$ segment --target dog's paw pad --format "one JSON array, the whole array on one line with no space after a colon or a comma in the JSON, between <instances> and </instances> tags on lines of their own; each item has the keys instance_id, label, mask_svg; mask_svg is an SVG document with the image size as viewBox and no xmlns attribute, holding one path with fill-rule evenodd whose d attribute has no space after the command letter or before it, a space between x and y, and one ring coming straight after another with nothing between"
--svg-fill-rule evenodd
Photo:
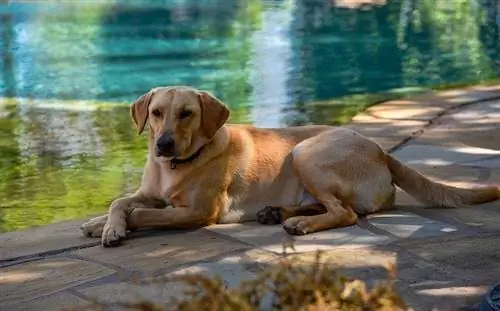
<instances>
[{"instance_id":1,"label":"dog's paw pad","mask_svg":"<svg viewBox=\"0 0 500 311\"><path fill-rule=\"evenodd\" d=\"M261 210L257 213L257 219L258 223L262 224L271 225L278 224L282 223L282 217L281 208L279 207L267 206Z\"/></svg>"}]
</instances>

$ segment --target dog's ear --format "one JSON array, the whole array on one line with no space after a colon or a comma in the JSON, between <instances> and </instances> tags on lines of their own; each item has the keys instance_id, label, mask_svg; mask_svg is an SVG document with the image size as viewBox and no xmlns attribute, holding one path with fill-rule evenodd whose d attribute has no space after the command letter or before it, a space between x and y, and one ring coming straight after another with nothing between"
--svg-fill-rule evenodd
<instances>
[{"instance_id":1,"label":"dog's ear","mask_svg":"<svg viewBox=\"0 0 500 311\"><path fill-rule=\"evenodd\" d=\"M201 107L201 128L204 134L208 139L212 139L218 130L222 127L229 117L230 113L229 109L224 105L221 101L211 94L205 91L199 91L199 95Z\"/></svg>"},{"instance_id":2,"label":"dog's ear","mask_svg":"<svg viewBox=\"0 0 500 311\"><path fill-rule=\"evenodd\" d=\"M148 117L148 108L152 97L155 90L151 90L141 96L134 102L130 108L130 113L133 120L137 128L138 134L142 133L145 127Z\"/></svg>"}]
</instances>

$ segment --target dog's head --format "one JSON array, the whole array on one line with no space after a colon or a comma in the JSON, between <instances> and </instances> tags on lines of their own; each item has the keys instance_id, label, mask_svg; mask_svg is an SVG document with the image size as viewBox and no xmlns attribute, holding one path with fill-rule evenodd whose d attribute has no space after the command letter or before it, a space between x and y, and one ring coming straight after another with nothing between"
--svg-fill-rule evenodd
<instances>
[{"instance_id":1,"label":"dog's head","mask_svg":"<svg viewBox=\"0 0 500 311\"><path fill-rule=\"evenodd\" d=\"M208 92L182 86L174 87L161 87L153 89L136 100L131 107L131 116L135 123L139 134L143 132L146 124L149 120L151 134L153 138L156 155L167 160L174 158L184 158L189 156L211 140L228 119L230 113L227 107L219 100Z\"/></svg>"}]
</instances>

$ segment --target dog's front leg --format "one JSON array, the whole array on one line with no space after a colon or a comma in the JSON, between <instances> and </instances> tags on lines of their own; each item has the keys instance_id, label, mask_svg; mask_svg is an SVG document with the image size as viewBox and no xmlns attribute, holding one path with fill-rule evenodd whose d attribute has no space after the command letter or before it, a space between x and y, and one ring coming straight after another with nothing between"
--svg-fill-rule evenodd
<instances>
[{"instance_id":1,"label":"dog's front leg","mask_svg":"<svg viewBox=\"0 0 500 311\"><path fill-rule=\"evenodd\" d=\"M134 230L145 228L170 228L172 229L195 228L216 223L216 219L214 219L204 210L194 207L175 207L177 208L157 209L152 209L138 208L133 210L127 218L127 228Z\"/></svg>"},{"instance_id":2,"label":"dog's front leg","mask_svg":"<svg viewBox=\"0 0 500 311\"><path fill-rule=\"evenodd\" d=\"M190 203L184 204L174 204L180 202L172 202L175 208L156 209L144 208L140 207L136 208L130 208L131 201L119 201L110 208L110 216L106 224L102 238L102 244L105 246L115 246L119 245L119 241L125 236L125 229L134 230L146 228L196 228L217 223L221 210L227 202L227 194L221 194L212 198L205 195L198 197Z\"/></svg>"},{"instance_id":3,"label":"dog's front leg","mask_svg":"<svg viewBox=\"0 0 500 311\"><path fill-rule=\"evenodd\" d=\"M146 228L194 228L215 223L209 215L196 208L182 207L161 209L139 208L129 208L131 201L122 200L110 208L110 213L102 235L102 245L108 247L118 246L123 238L126 236L126 230L134 230Z\"/></svg>"},{"instance_id":4,"label":"dog's front leg","mask_svg":"<svg viewBox=\"0 0 500 311\"><path fill-rule=\"evenodd\" d=\"M85 236L92 237L102 237L103 231L108 219L108 214L107 214L93 218L86 222L81 225L80 228ZM133 202L132 207L139 208L165 208L167 204L163 200L155 199L149 199L147 200L138 196L134 196L138 199Z\"/></svg>"},{"instance_id":5,"label":"dog's front leg","mask_svg":"<svg viewBox=\"0 0 500 311\"><path fill-rule=\"evenodd\" d=\"M133 195L126 197L119 198L112 202L107 216L107 220L104 226L101 239L103 246L113 246L118 244L122 239L126 237L127 224L126 220L135 208L141 208L148 209L152 207L157 207L158 203L156 200L153 201L147 198L139 192L138 192Z\"/></svg>"}]
</instances>

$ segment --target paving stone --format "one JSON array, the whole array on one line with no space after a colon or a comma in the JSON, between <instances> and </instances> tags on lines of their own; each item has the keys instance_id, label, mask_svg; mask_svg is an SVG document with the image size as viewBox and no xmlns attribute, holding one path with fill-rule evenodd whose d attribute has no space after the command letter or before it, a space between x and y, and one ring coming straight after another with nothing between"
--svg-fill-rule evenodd
<instances>
[{"instance_id":1,"label":"paving stone","mask_svg":"<svg viewBox=\"0 0 500 311\"><path fill-rule=\"evenodd\" d=\"M33 300L33 301L11 306L9 307L9 311L52 311L69 310L73 308L81 307L85 306L89 304L89 302L74 295L67 293L63 292L52 295Z\"/></svg>"},{"instance_id":2,"label":"paving stone","mask_svg":"<svg viewBox=\"0 0 500 311\"><path fill-rule=\"evenodd\" d=\"M498 201L479 205L468 208L442 209L436 209L428 210L422 209L422 215L428 214L431 215L440 215L447 218L447 221L464 225L476 229L487 231L498 231L500 220L500 202Z\"/></svg>"},{"instance_id":3,"label":"paving stone","mask_svg":"<svg viewBox=\"0 0 500 311\"><path fill-rule=\"evenodd\" d=\"M479 101L482 101L490 99L494 99L498 97L498 94L489 91L477 90L466 90L462 91L463 92L457 91L453 96L449 96L446 101L456 104L462 104ZM452 95L452 92L447 93Z\"/></svg>"},{"instance_id":4,"label":"paving stone","mask_svg":"<svg viewBox=\"0 0 500 311\"><path fill-rule=\"evenodd\" d=\"M379 229L381 229L401 238L418 238L436 236L457 231L457 228L451 225L417 215L412 213L401 211L391 211L393 212L388 212L369 215L367 219L369 223Z\"/></svg>"},{"instance_id":5,"label":"paving stone","mask_svg":"<svg viewBox=\"0 0 500 311\"><path fill-rule=\"evenodd\" d=\"M257 273L268 267L272 262L277 260L283 257L283 254L278 254L269 251L256 248L253 248L237 254L242 258L241 262L245 267L249 271L253 273Z\"/></svg>"},{"instance_id":6,"label":"paving stone","mask_svg":"<svg viewBox=\"0 0 500 311\"><path fill-rule=\"evenodd\" d=\"M425 239L425 241L409 240L400 240L396 244L403 245L403 249L398 249L397 259L396 263L397 269L397 277L396 286L398 290L405 298L408 304L415 310L445 310L454 311L470 302L472 303L480 297L472 294L469 290L468 295L461 295L466 292L463 288L483 286L484 282L478 282L469 278L459 269L452 267L443 266L433 261L404 252L415 245L427 245L430 239ZM442 243L435 243L436 247L447 248L449 244L441 242ZM459 290L453 294L447 294L446 289L452 289L452 287Z\"/></svg>"},{"instance_id":7,"label":"paving stone","mask_svg":"<svg viewBox=\"0 0 500 311\"><path fill-rule=\"evenodd\" d=\"M361 279L365 281L387 279L387 267L391 264L397 263L397 253L391 251L371 250L358 249L354 250L346 249L321 251L320 262L338 269L339 272L350 277ZM287 257L296 264L301 265L311 265L316 262L316 252L307 252L309 253L294 254Z\"/></svg>"},{"instance_id":8,"label":"paving stone","mask_svg":"<svg viewBox=\"0 0 500 311\"><path fill-rule=\"evenodd\" d=\"M7 259L16 257L32 255L45 252L97 243L98 241L83 237L79 228L82 222L81 220L49 225L31 229L20 231L9 232L0 234L0 262Z\"/></svg>"},{"instance_id":9,"label":"paving stone","mask_svg":"<svg viewBox=\"0 0 500 311\"><path fill-rule=\"evenodd\" d=\"M202 263L178 270L169 274L170 275L196 274L200 273L214 277L217 276L223 280L227 287L233 288L242 282L242 281L251 279L255 277L255 274L248 271L244 266L252 263L241 256L236 255L234 256L229 256L215 262L207 263Z\"/></svg>"},{"instance_id":10,"label":"paving stone","mask_svg":"<svg viewBox=\"0 0 500 311\"><path fill-rule=\"evenodd\" d=\"M423 102L411 100L395 100L393 101L388 101L372 107L367 110L366 113L381 118L396 120L408 120L427 121L434 118L444 111L444 108L437 106L431 106L427 105Z\"/></svg>"},{"instance_id":11,"label":"paving stone","mask_svg":"<svg viewBox=\"0 0 500 311\"><path fill-rule=\"evenodd\" d=\"M439 107L447 109L455 108L455 107L472 102L483 101L490 99L494 100L500 97L500 93L498 87L473 87L464 89L437 91L433 91L423 94L416 95L411 97L410 100L417 103L422 106L427 107Z\"/></svg>"},{"instance_id":12,"label":"paving stone","mask_svg":"<svg viewBox=\"0 0 500 311\"><path fill-rule=\"evenodd\" d=\"M423 259L415 264L416 268L421 264L425 265L414 271L414 275L409 274L404 278L409 280L401 283L418 297L430 300L433 306L439 306L438 310L457 310L461 307L479 302L486 291L500 279L500 268L498 264L499 257L497 247L500 240L500 236L488 237L472 237L453 240L449 239L426 240L425 242L412 242L404 239L398 242L405 250ZM443 272L435 271L432 266L424 267L430 265L439 266L440 270L446 272L448 276L435 278Z\"/></svg>"},{"instance_id":13,"label":"paving stone","mask_svg":"<svg viewBox=\"0 0 500 311\"><path fill-rule=\"evenodd\" d=\"M404 140L407 138L405 137L371 137L371 139L372 139L382 147L382 149L387 151L388 150L396 146Z\"/></svg>"},{"instance_id":14,"label":"paving stone","mask_svg":"<svg viewBox=\"0 0 500 311\"><path fill-rule=\"evenodd\" d=\"M203 230L184 232L173 231L165 232L161 232L160 235L139 237L128 239L122 246L115 248L103 248L99 246L75 251L74 254L88 258L90 258L129 269L147 272L147 273L162 269L167 269L192 262L214 258L239 250L245 250L249 248L247 245L226 239Z\"/></svg>"},{"instance_id":15,"label":"paving stone","mask_svg":"<svg viewBox=\"0 0 500 311\"><path fill-rule=\"evenodd\" d=\"M454 287L449 284L449 282L443 281L441 282L429 282L426 286L430 288L417 291L407 288L404 284L398 285L398 292L404 297L405 301L410 308L415 311L427 311L431 310L436 311L465 311L461 308L480 302L483 294L481 290L482 287ZM478 311L478 309L473 309L474 311Z\"/></svg>"},{"instance_id":16,"label":"paving stone","mask_svg":"<svg viewBox=\"0 0 500 311\"><path fill-rule=\"evenodd\" d=\"M500 150L500 141L498 138L500 135L500 124L498 120L500 119L500 101L494 101L492 102L486 102L462 108L458 111L440 118L437 125L427 130L414 141L414 143L423 144L448 145L467 145L491 149Z\"/></svg>"},{"instance_id":17,"label":"paving stone","mask_svg":"<svg viewBox=\"0 0 500 311\"><path fill-rule=\"evenodd\" d=\"M492 125L496 123L500 114L500 100L495 100L497 101L492 101L480 103L475 105L461 108L457 111L455 111L446 118L445 121L455 120L455 122L449 122L455 125L467 124L476 125L480 124L483 125Z\"/></svg>"},{"instance_id":18,"label":"paving stone","mask_svg":"<svg viewBox=\"0 0 500 311\"><path fill-rule=\"evenodd\" d=\"M117 283L101 285L79 290L78 291L85 295L90 300L95 300L100 303L120 304L135 303L142 301L147 301L166 306L173 298L182 299L186 287L181 284L176 283L143 285L139 285L123 282L121 283ZM115 310L126 310L123 308L119 308L119 306L115 306Z\"/></svg>"},{"instance_id":19,"label":"paving stone","mask_svg":"<svg viewBox=\"0 0 500 311\"><path fill-rule=\"evenodd\" d=\"M500 156L495 156L490 158L476 161L464 162L460 164L464 166L469 166L487 168L500 168Z\"/></svg>"},{"instance_id":20,"label":"paving stone","mask_svg":"<svg viewBox=\"0 0 500 311\"><path fill-rule=\"evenodd\" d=\"M475 187L483 185L487 182L488 175L485 175L483 171L474 167L466 167L459 165L433 166L421 165L410 165L409 166L432 180L450 185L462 187ZM397 188L395 206L414 206L418 207L424 205L399 188Z\"/></svg>"},{"instance_id":21,"label":"paving stone","mask_svg":"<svg viewBox=\"0 0 500 311\"><path fill-rule=\"evenodd\" d=\"M472 89L477 90L490 92L494 98L496 98L500 97L500 85L498 84L493 84L491 85L477 85L472 87Z\"/></svg>"},{"instance_id":22,"label":"paving stone","mask_svg":"<svg viewBox=\"0 0 500 311\"><path fill-rule=\"evenodd\" d=\"M410 98L411 101L417 102L421 105L425 107L437 107L445 109L443 110L448 110L455 107L459 105L459 103L453 103L447 100L448 99L454 96L463 96L464 92L462 91L454 93L456 94L449 93L445 93L433 91L428 92L423 94L418 94Z\"/></svg>"},{"instance_id":23,"label":"paving stone","mask_svg":"<svg viewBox=\"0 0 500 311\"><path fill-rule=\"evenodd\" d=\"M184 291L188 288L183 283L173 282L165 282L170 277L197 274L203 274L209 276L219 276L228 288L232 288L239 285L242 281L249 280L256 276L244 268L247 263L244 257L238 255L234 255L212 262L199 263L164 275L156 276L152 278L143 279L141 284L124 283L100 285L78 290L83 294L89 297L89 299L97 299L98 301L110 303L119 303L136 302L143 299L148 299L160 304L166 304L173 298L182 299Z\"/></svg>"},{"instance_id":24,"label":"paving stone","mask_svg":"<svg viewBox=\"0 0 500 311\"><path fill-rule=\"evenodd\" d=\"M494 235L492 236L481 236L467 237L459 239L451 239L441 238L434 241L428 240L424 243L413 242L408 240L402 240L398 242L405 250L422 258L428 262L439 265L446 269L450 267L460 272L460 277L468 280L476 285L484 285L489 286L500 280L500 267L498 263L500 260L500 254L498 251L498 246L500 242L500 235Z\"/></svg>"},{"instance_id":25,"label":"paving stone","mask_svg":"<svg viewBox=\"0 0 500 311\"><path fill-rule=\"evenodd\" d=\"M462 126L456 126L452 124L443 124L426 131L421 135L413 140L411 144L447 146L455 147L470 146L479 147L488 149L499 150L500 148L500 143L497 138L500 134L500 124L483 124L475 123L475 125L469 124Z\"/></svg>"},{"instance_id":26,"label":"paving stone","mask_svg":"<svg viewBox=\"0 0 500 311\"><path fill-rule=\"evenodd\" d=\"M463 183L472 184L481 182L484 177L484 171L480 169L473 167L454 164L441 166L442 165L435 165L431 166L418 164L408 164L408 166L433 180L450 184L454 184Z\"/></svg>"},{"instance_id":27,"label":"paving stone","mask_svg":"<svg viewBox=\"0 0 500 311\"><path fill-rule=\"evenodd\" d=\"M489 170L488 182L496 185L500 185L500 168L495 168Z\"/></svg>"},{"instance_id":28,"label":"paving stone","mask_svg":"<svg viewBox=\"0 0 500 311\"><path fill-rule=\"evenodd\" d=\"M251 245L265 249L272 252L283 253L283 245L289 245L291 240L294 239L295 252L291 249L287 249L287 253L298 252L306 252L320 250L326 250L341 247L343 248L364 247L391 242L391 238L375 234L358 226L352 226L344 228L329 230L306 235L293 237L289 235L278 225L263 225L251 223L245 224L237 224L219 225L207 227L207 229L230 237Z\"/></svg>"},{"instance_id":29,"label":"paving stone","mask_svg":"<svg viewBox=\"0 0 500 311\"><path fill-rule=\"evenodd\" d=\"M401 207L423 207L424 205L408 194L399 188L396 188L396 195L395 206L399 209L401 209Z\"/></svg>"},{"instance_id":30,"label":"paving stone","mask_svg":"<svg viewBox=\"0 0 500 311\"><path fill-rule=\"evenodd\" d=\"M406 120L394 120L378 118L365 113L362 113L355 116L349 124L345 125L346 128L350 128L368 137L374 138L376 137L391 138L395 138L402 140L412 135L428 123L424 121Z\"/></svg>"},{"instance_id":31,"label":"paving stone","mask_svg":"<svg viewBox=\"0 0 500 311\"><path fill-rule=\"evenodd\" d=\"M114 271L95 263L72 259L46 259L17 265L9 267L2 268L0 276L0 305L5 307L14 304L24 303L37 298L47 295L109 275L116 273Z\"/></svg>"},{"instance_id":32,"label":"paving stone","mask_svg":"<svg viewBox=\"0 0 500 311\"><path fill-rule=\"evenodd\" d=\"M408 255L399 251L392 251L387 246L388 250L333 250L323 252L322 262L337 268L339 272L350 277L361 279L370 287L379 281L384 281L388 280L388 276L386 268L392 262L396 268L396 289L404 298L409 305L414 310L432 310L436 306L442 306L446 303L449 306L463 305L464 302L463 297L438 296L442 293L433 293L433 290L446 288L453 285L458 286L459 281L447 274L442 272L433 265L418 257ZM316 253L308 253L288 256L292 259L296 258L298 264L307 265L314 263Z\"/></svg>"},{"instance_id":33,"label":"paving stone","mask_svg":"<svg viewBox=\"0 0 500 311\"><path fill-rule=\"evenodd\" d=\"M396 197L396 206L403 209L410 206L410 210L417 208L420 215L435 219L445 219L446 223L454 225L462 224L473 228L485 230L497 230L500 222L500 201L477 205L467 208L460 208L442 209L425 206L400 189L397 190ZM500 184L500 169L497 175L493 170L490 175L482 176L483 172L475 168L453 165L449 166L428 167L416 166L411 166L420 172L429 177L433 180L460 187L474 187L486 184Z\"/></svg>"},{"instance_id":34,"label":"paving stone","mask_svg":"<svg viewBox=\"0 0 500 311\"><path fill-rule=\"evenodd\" d=\"M427 132L422 135L412 139L410 143L412 145L431 145L449 148L478 147L489 149L496 149L491 147L491 145L486 145L482 143L476 137L475 142L472 137L466 137L467 134L463 132L459 132L455 133L451 131L441 132L432 132L432 134L427 133Z\"/></svg>"},{"instance_id":35,"label":"paving stone","mask_svg":"<svg viewBox=\"0 0 500 311\"><path fill-rule=\"evenodd\" d=\"M500 151L474 147L460 147L454 148L431 145L408 145L391 154L399 160L409 164L432 165L449 165L457 163L483 159L490 157L493 155L500 155Z\"/></svg>"},{"instance_id":36,"label":"paving stone","mask_svg":"<svg viewBox=\"0 0 500 311\"><path fill-rule=\"evenodd\" d=\"M418 291L419 297L426 296L434 300L433 304L437 310L450 311L456 311L464 307L481 302L484 295L488 289L486 286L451 286L445 283L442 287L426 289Z\"/></svg>"}]
</instances>

